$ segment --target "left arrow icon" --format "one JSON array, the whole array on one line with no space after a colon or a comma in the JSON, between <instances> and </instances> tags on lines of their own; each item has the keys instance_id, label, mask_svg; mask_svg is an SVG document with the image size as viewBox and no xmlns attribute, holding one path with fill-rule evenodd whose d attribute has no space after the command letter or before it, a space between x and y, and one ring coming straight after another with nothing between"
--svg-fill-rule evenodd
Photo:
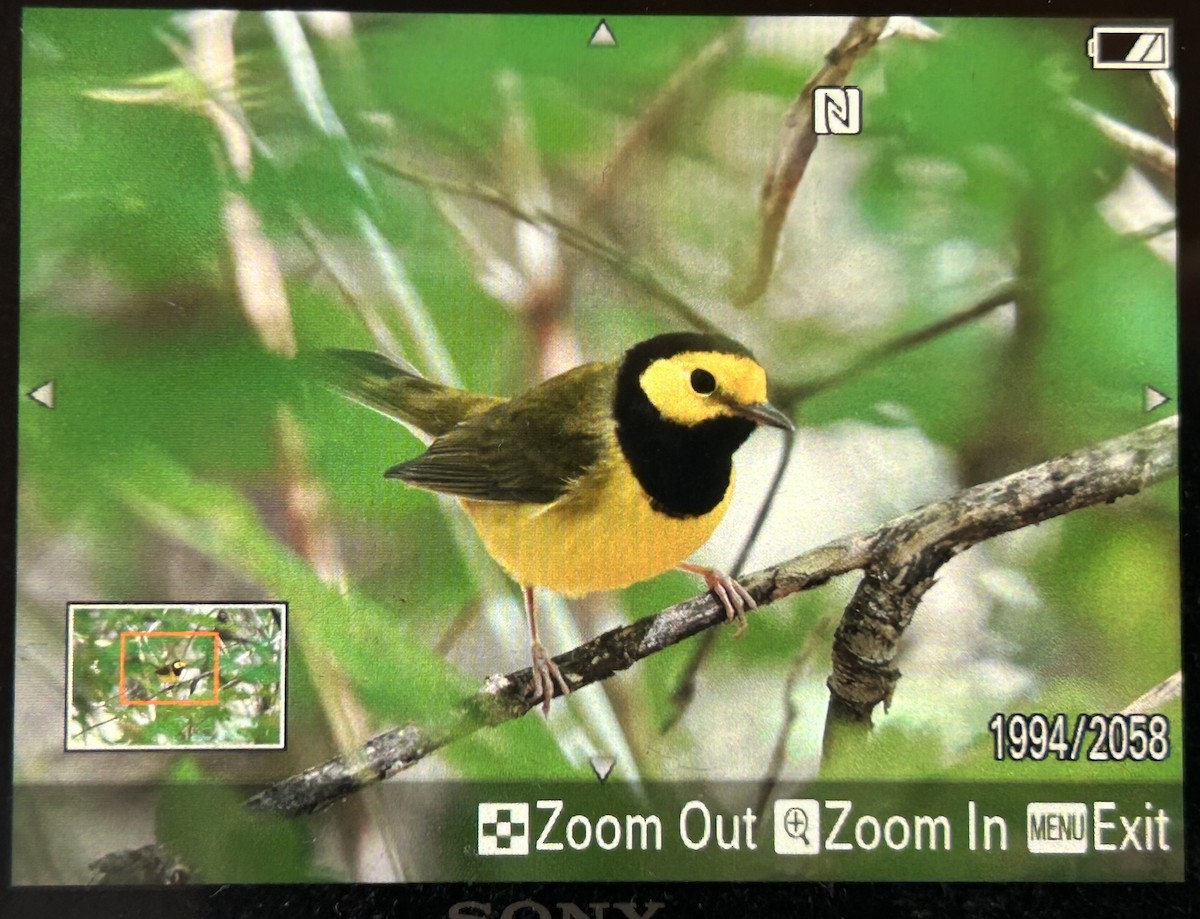
<instances>
[{"instance_id":1,"label":"left arrow icon","mask_svg":"<svg viewBox=\"0 0 1200 919\"><path fill-rule=\"evenodd\" d=\"M55 406L55 381L51 380L42 384L27 394L32 399L47 408L53 409Z\"/></svg>"}]
</instances>

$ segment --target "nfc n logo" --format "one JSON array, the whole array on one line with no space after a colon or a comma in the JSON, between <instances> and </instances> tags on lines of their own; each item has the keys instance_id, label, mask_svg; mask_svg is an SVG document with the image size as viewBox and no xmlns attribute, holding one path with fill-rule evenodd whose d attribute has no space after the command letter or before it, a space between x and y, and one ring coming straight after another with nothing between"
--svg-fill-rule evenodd
<instances>
[{"instance_id":1,"label":"nfc n logo","mask_svg":"<svg viewBox=\"0 0 1200 919\"><path fill-rule=\"evenodd\" d=\"M859 134L862 129L861 115L862 103L862 94L860 88L853 86L819 87L814 89L813 104L813 124L814 132L819 135L838 134Z\"/></svg>"}]
</instances>

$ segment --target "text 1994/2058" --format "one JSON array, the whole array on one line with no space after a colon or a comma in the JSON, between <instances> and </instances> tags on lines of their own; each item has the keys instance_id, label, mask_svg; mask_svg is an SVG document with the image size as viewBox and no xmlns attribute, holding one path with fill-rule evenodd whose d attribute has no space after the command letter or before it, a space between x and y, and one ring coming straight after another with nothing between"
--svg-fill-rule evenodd
<instances>
[{"instance_id":1,"label":"text 1994/2058","mask_svg":"<svg viewBox=\"0 0 1200 919\"><path fill-rule=\"evenodd\" d=\"M993 736L993 756L998 761L1040 761L1052 758L1067 761L1087 760L1100 762L1145 761L1163 762L1170 756L1170 721L1163 714L1098 714L1082 713L1072 718L1063 713L1048 715L1040 713L996 713L987 725Z\"/></svg>"}]
</instances>

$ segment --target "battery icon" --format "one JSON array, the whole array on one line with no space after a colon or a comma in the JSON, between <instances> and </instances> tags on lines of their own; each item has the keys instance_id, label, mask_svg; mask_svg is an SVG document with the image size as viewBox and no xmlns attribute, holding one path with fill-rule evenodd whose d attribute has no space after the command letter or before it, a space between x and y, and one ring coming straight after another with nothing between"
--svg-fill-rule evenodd
<instances>
[{"instance_id":1,"label":"battery icon","mask_svg":"<svg viewBox=\"0 0 1200 919\"><path fill-rule=\"evenodd\" d=\"M1152 70L1169 69L1171 65L1171 42L1170 27L1142 26L1096 26L1087 42L1087 53L1092 62L1093 69L1123 69Z\"/></svg>"}]
</instances>

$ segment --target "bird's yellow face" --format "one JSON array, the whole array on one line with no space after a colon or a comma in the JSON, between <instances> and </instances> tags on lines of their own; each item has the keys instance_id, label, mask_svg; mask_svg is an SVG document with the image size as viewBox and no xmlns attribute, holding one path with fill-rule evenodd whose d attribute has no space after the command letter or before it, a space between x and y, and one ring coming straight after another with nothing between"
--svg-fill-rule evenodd
<instances>
[{"instance_id":1,"label":"bird's yellow face","mask_svg":"<svg viewBox=\"0 0 1200 919\"><path fill-rule=\"evenodd\" d=\"M689 351L653 361L640 376L639 383L649 400L666 420L689 427L715 418L745 415L747 410L767 403L767 381L765 371L754 359L743 355L715 352Z\"/></svg>"},{"instance_id":2,"label":"bird's yellow face","mask_svg":"<svg viewBox=\"0 0 1200 919\"><path fill-rule=\"evenodd\" d=\"M188 662L181 660L175 660L156 668L155 673L163 679L167 681L172 681L178 678L181 673L188 667Z\"/></svg>"}]
</instances>

